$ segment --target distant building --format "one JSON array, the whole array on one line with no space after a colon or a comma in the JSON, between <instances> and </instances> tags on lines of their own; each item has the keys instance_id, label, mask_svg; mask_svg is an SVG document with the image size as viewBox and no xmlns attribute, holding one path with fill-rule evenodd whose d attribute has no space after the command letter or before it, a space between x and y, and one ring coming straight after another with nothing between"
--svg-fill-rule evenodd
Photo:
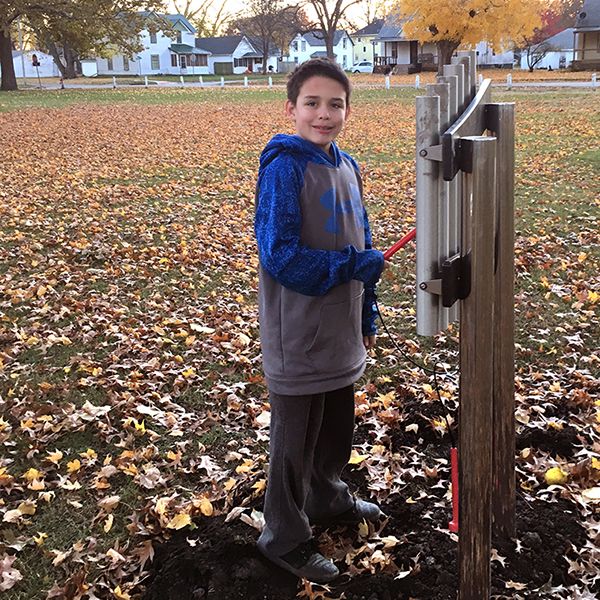
<instances>
[{"instance_id":1,"label":"distant building","mask_svg":"<svg viewBox=\"0 0 600 600\"><path fill-rule=\"evenodd\" d=\"M208 71L213 74L239 74L249 72L261 72L263 64L263 55L260 41L245 35L231 35L227 36L195 39L196 47L209 52ZM278 51L272 44L269 48L269 55L267 59L267 71L273 72L277 71L278 61Z\"/></svg>"},{"instance_id":2,"label":"distant building","mask_svg":"<svg viewBox=\"0 0 600 600\"><path fill-rule=\"evenodd\" d=\"M140 40L144 47L142 51L134 55L116 54L109 58L96 58L98 75L130 75L134 76L166 74L174 75L191 74L209 74L208 67L210 52L204 49L196 47L195 29L187 19L180 14L168 15L148 12L142 14L148 19L148 28L140 31Z\"/></svg>"},{"instance_id":3,"label":"distant building","mask_svg":"<svg viewBox=\"0 0 600 600\"><path fill-rule=\"evenodd\" d=\"M39 77L54 77L59 76L59 71L54 61L52 56L41 51L37 50L27 50L23 52L19 51L13 51L12 53L15 76L18 78L37 78L39 72ZM34 57L39 65L36 69L34 62Z\"/></svg>"},{"instance_id":4,"label":"distant building","mask_svg":"<svg viewBox=\"0 0 600 600\"><path fill-rule=\"evenodd\" d=\"M358 63L366 60L374 63L375 57L382 54L379 42L375 41L384 24L384 19L377 19L372 23L350 35L354 44L353 51L353 63Z\"/></svg>"},{"instance_id":5,"label":"distant building","mask_svg":"<svg viewBox=\"0 0 600 600\"><path fill-rule=\"evenodd\" d=\"M475 48L476 52L476 58L478 67L483 68L507 68L512 69L515 62L515 54L514 50L509 50L501 52L496 52L488 42L483 41L476 44Z\"/></svg>"},{"instance_id":6,"label":"distant building","mask_svg":"<svg viewBox=\"0 0 600 600\"><path fill-rule=\"evenodd\" d=\"M600 0L586 0L580 13L578 14L574 29L574 53L573 68L576 70L595 69L600 69Z\"/></svg>"},{"instance_id":7,"label":"distant building","mask_svg":"<svg viewBox=\"0 0 600 600\"><path fill-rule=\"evenodd\" d=\"M297 33L290 43L289 47L287 60L296 64L300 64L312 58L322 57L326 57L327 53L324 36L322 30L315 30L304 33ZM337 64L344 69L349 69L353 63L353 41L346 31L342 30L336 30L334 37L334 45L333 50Z\"/></svg>"},{"instance_id":8,"label":"distant building","mask_svg":"<svg viewBox=\"0 0 600 600\"><path fill-rule=\"evenodd\" d=\"M557 69L568 68L572 66L575 52L574 47L574 28L568 28L547 39L540 44L536 45L544 55L539 62L535 65L534 69ZM521 51L520 66L521 69L529 69L526 49Z\"/></svg>"},{"instance_id":9,"label":"distant building","mask_svg":"<svg viewBox=\"0 0 600 600\"><path fill-rule=\"evenodd\" d=\"M407 20L396 14L391 14L386 19L378 35L372 42L379 44L381 54L374 58L375 70L386 72L391 71L395 73L415 73L427 69L433 70L437 69L437 49L434 43L420 44L417 40L407 39L403 32L403 27Z\"/></svg>"}]
</instances>

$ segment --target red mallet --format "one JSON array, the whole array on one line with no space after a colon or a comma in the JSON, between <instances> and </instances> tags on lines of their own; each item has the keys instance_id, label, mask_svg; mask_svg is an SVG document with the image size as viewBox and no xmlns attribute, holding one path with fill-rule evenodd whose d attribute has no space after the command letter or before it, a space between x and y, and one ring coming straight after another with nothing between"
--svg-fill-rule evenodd
<instances>
[{"instance_id":1,"label":"red mallet","mask_svg":"<svg viewBox=\"0 0 600 600\"><path fill-rule=\"evenodd\" d=\"M393 254L394 254L412 240L416 237L416 227L407 234L397 242L384 253L384 259L389 260Z\"/></svg>"},{"instance_id":2,"label":"red mallet","mask_svg":"<svg viewBox=\"0 0 600 600\"><path fill-rule=\"evenodd\" d=\"M459 484L458 461L458 455L457 448L452 447L450 451L451 465L452 498L452 520L449 524L449 532L457 533L459 529Z\"/></svg>"}]
</instances>

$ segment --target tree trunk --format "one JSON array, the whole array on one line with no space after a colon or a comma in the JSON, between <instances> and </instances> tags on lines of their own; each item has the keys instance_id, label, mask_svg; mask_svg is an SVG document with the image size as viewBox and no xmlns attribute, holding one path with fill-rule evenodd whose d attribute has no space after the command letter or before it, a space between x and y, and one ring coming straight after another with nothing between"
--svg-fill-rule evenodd
<instances>
[{"instance_id":1,"label":"tree trunk","mask_svg":"<svg viewBox=\"0 0 600 600\"><path fill-rule=\"evenodd\" d=\"M58 68L62 78L66 78L66 71L65 66L60 58L58 50L55 43L51 39L45 38L45 44L48 49L49 53L52 55L54 62Z\"/></svg>"},{"instance_id":2,"label":"tree trunk","mask_svg":"<svg viewBox=\"0 0 600 600\"><path fill-rule=\"evenodd\" d=\"M438 74L443 76L443 65L451 63L452 56L458 47L460 43L455 41L449 40L441 40L436 43L437 47L438 55Z\"/></svg>"},{"instance_id":3,"label":"tree trunk","mask_svg":"<svg viewBox=\"0 0 600 600\"><path fill-rule=\"evenodd\" d=\"M66 64L66 68L64 78L67 79L74 79L77 77L76 66L76 57L69 45L65 43L63 46L63 51L65 59Z\"/></svg>"},{"instance_id":4,"label":"tree trunk","mask_svg":"<svg viewBox=\"0 0 600 600\"><path fill-rule=\"evenodd\" d=\"M335 62L335 57L333 49L334 45L335 30L331 30L326 32L325 37L325 42L326 46L327 56L331 61Z\"/></svg>"},{"instance_id":5,"label":"tree trunk","mask_svg":"<svg viewBox=\"0 0 600 600\"><path fill-rule=\"evenodd\" d=\"M12 55L12 45L9 31L2 28L0 28L0 66L2 71L1 80L0 91L13 91L18 90Z\"/></svg>"}]
</instances>

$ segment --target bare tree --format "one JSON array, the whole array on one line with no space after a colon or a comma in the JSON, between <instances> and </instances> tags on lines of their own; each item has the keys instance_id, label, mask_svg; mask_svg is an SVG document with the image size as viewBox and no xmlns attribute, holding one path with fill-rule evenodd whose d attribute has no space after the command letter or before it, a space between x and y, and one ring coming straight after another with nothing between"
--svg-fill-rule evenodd
<instances>
[{"instance_id":1,"label":"bare tree","mask_svg":"<svg viewBox=\"0 0 600 600\"><path fill-rule=\"evenodd\" d=\"M283 48L298 30L307 25L307 21L303 11L300 6L283 6L283 0L249 0L246 10L240 14L233 24L233 29L250 37L253 42L258 45L263 57L262 71L266 73L268 57L272 55L275 47Z\"/></svg>"},{"instance_id":2,"label":"bare tree","mask_svg":"<svg viewBox=\"0 0 600 600\"><path fill-rule=\"evenodd\" d=\"M325 43L328 59L336 59L333 51L335 34L338 27L342 22L345 17L347 10L352 6L362 3L364 0L308 0L308 4L313 7L317 15L317 22L322 34Z\"/></svg>"},{"instance_id":3,"label":"bare tree","mask_svg":"<svg viewBox=\"0 0 600 600\"><path fill-rule=\"evenodd\" d=\"M227 24L232 19L232 15L227 9L227 0L203 0L199 3L194 0L171 0L176 11L188 19L196 27L198 37L212 37L217 35L223 31Z\"/></svg>"}]
</instances>

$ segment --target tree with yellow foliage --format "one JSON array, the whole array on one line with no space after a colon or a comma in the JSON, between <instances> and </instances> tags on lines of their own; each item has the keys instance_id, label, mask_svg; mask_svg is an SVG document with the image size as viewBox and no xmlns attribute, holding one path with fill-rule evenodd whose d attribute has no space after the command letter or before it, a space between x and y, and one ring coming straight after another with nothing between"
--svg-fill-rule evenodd
<instances>
[{"instance_id":1,"label":"tree with yellow foliage","mask_svg":"<svg viewBox=\"0 0 600 600\"><path fill-rule=\"evenodd\" d=\"M404 36L408 39L415 39L422 43L435 42L438 50L438 63L440 72L444 64L448 64L455 50L462 45L473 45L485 39L492 47L499 49L512 46L514 41L529 37L535 29L541 27L541 14L548 6L548 0L398 0L397 8L405 22L403 29Z\"/></svg>"}]
</instances>

